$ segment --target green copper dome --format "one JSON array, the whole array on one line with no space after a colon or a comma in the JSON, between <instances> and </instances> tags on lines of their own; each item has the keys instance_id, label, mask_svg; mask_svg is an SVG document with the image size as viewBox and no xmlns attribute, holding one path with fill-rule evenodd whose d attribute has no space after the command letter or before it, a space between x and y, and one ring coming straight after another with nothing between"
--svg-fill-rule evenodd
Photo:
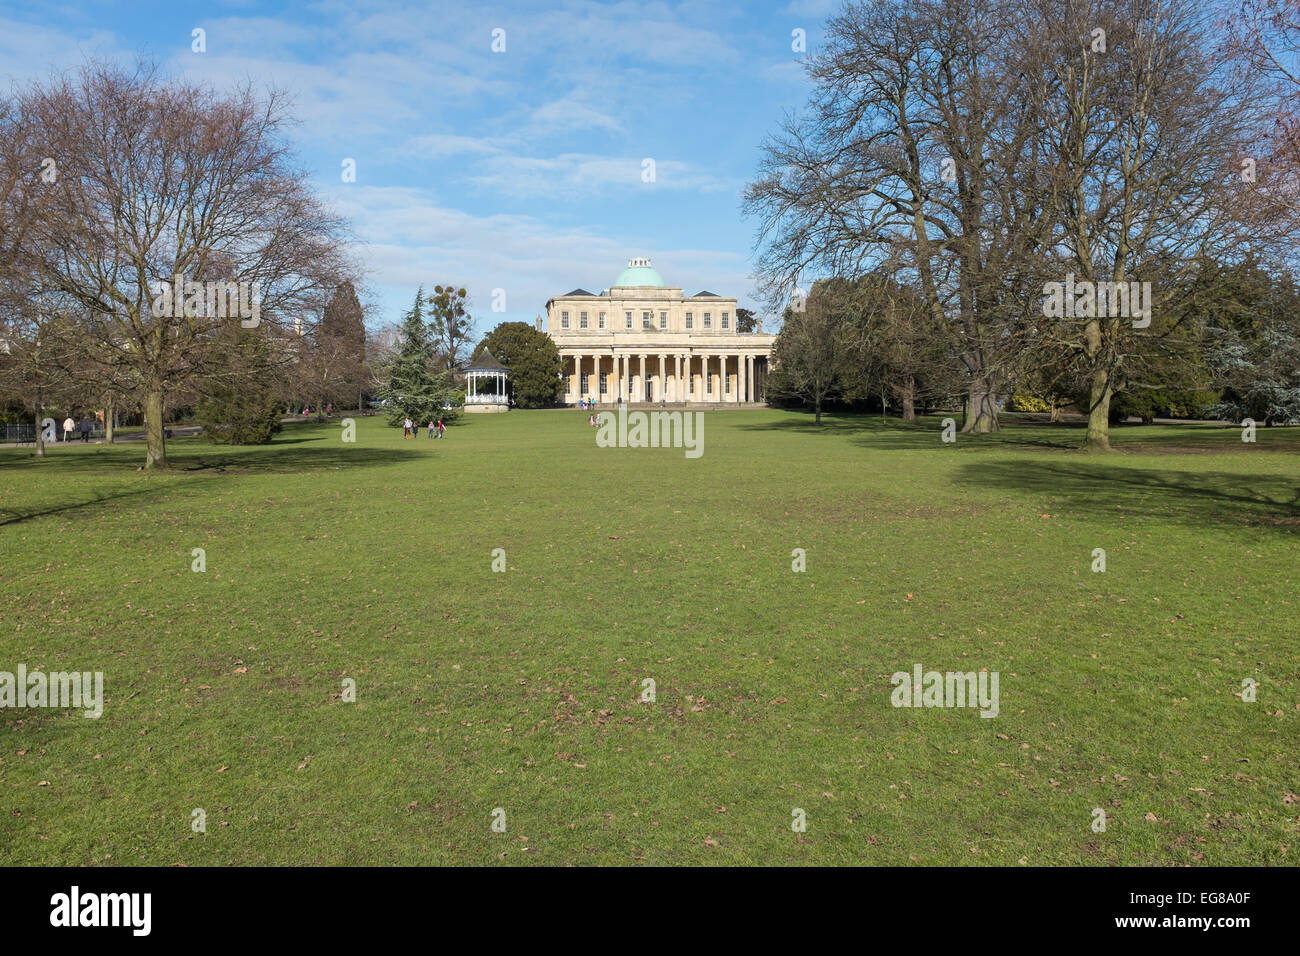
<instances>
[{"instance_id":1,"label":"green copper dome","mask_svg":"<svg viewBox=\"0 0 1300 956\"><path fill-rule=\"evenodd\" d=\"M650 259L646 258L628 260L628 268L621 272L613 284L613 287L655 287L666 288L666 283L658 272L651 267Z\"/></svg>"}]
</instances>

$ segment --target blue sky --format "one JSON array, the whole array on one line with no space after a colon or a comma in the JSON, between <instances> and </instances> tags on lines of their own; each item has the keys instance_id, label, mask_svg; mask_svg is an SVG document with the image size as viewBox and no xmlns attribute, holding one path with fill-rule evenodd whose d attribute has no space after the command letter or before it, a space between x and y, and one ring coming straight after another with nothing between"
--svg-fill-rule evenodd
<instances>
[{"instance_id":1,"label":"blue sky","mask_svg":"<svg viewBox=\"0 0 1300 956\"><path fill-rule=\"evenodd\" d=\"M690 2L405 3L324 0L318 3L53 3L4 0L0 5L0 72L19 83L79 64L85 56L151 56L170 71L225 87L245 78L289 92L299 121L291 135L320 193L352 220L367 273L372 326L395 321L421 283L453 282L468 288L479 334L507 319L532 320L550 296L581 286L596 293L610 284L630 256L649 256L670 285L736 296L751 307L753 222L741 217L740 192L756 170L761 139L808 96L801 55L792 50L792 30L803 29L813 53L835 0L786 0L758 3ZM357 182L345 185L340 176L343 159L355 159ZM206 30L206 53L191 52L191 30ZM506 312L491 312L492 289L505 289ZM655 182L641 181L645 158L655 161ZM505 52L492 52L493 30L504 30Z\"/></svg>"}]
</instances>

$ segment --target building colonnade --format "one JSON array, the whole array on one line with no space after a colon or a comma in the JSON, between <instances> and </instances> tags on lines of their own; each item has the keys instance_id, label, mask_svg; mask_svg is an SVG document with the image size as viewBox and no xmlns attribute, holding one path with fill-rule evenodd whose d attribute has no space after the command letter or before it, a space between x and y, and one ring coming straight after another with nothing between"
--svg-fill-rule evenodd
<instances>
[{"instance_id":1,"label":"building colonnade","mask_svg":"<svg viewBox=\"0 0 1300 956\"><path fill-rule=\"evenodd\" d=\"M583 351L567 350L561 355L565 360L565 400L574 404L581 399L593 399L602 403L614 403L621 397L625 402L682 403L760 403L764 401L768 356L765 352L726 351L710 352Z\"/></svg>"}]
</instances>

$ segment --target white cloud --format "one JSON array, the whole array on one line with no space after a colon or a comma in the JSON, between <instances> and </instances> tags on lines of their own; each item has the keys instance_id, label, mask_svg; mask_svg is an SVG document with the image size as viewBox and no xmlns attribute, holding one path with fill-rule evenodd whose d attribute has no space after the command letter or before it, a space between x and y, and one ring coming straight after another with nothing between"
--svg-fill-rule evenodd
<instances>
[{"instance_id":1,"label":"white cloud","mask_svg":"<svg viewBox=\"0 0 1300 956\"><path fill-rule=\"evenodd\" d=\"M793 0L781 11L784 15L825 18L836 12L843 4L843 0Z\"/></svg>"},{"instance_id":2,"label":"white cloud","mask_svg":"<svg viewBox=\"0 0 1300 956\"><path fill-rule=\"evenodd\" d=\"M532 112L531 119L533 126L547 132L557 132L584 129L602 129L612 131L621 131L621 125L614 117L583 102L574 93L564 98L547 103Z\"/></svg>"},{"instance_id":3,"label":"white cloud","mask_svg":"<svg viewBox=\"0 0 1300 956\"><path fill-rule=\"evenodd\" d=\"M527 320L544 312L547 299L579 286L598 293L611 283L630 256L650 255L668 283L682 286L686 295L703 290L746 298L749 284L744 256L731 252L692 248L657 250L649 246L645 237L607 235L588 228L554 226L527 215L501 213L479 216L438 204L425 191L407 187L360 187L334 190L332 197L340 211L352 218L361 242L355 252L369 266L372 283L385 302L404 304L420 285L452 280L470 290L478 332L483 333L502 320ZM493 288L507 291L506 314L490 313ZM396 311L382 316L383 323L397 319Z\"/></svg>"},{"instance_id":4,"label":"white cloud","mask_svg":"<svg viewBox=\"0 0 1300 956\"><path fill-rule=\"evenodd\" d=\"M577 153L568 153L547 157L536 157L514 154L493 156L485 159L469 177L471 182L506 195L523 196L550 195L590 195L612 189L637 190L652 192L656 190L680 190L721 191L738 188L738 185L716 177L686 162L652 157L619 157ZM644 159L653 159L655 176L651 183L642 180Z\"/></svg>"},{"instance_id":5,"label":"white cloud","mask_svg":"<svg viewBox=\"0 0 1300 956\"><path fill-rule=\"evenodd\" d=\"M112 30L94 29L73 32L53 27L0 17L0 78L21 83L45 78L53 71L60 71L79 66L88 58L113 58L130 62L132 53L123 49Z\"/></svg>"}]
</instances>

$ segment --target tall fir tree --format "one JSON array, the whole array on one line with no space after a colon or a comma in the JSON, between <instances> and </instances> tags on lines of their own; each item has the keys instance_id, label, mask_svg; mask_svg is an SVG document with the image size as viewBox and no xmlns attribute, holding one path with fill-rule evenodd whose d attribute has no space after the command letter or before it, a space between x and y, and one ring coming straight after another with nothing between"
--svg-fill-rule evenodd
<instances>
[{"instance_id":1,"label":"tall fir tree","mask_svg":"<svg viewBox=\"0 0 1300 956\"><path fill-rule=\"evenodd\" d=\"M434 350L424 310L425 297L421 286L411 309L402 317L397 351L386 364L384 381L378 391L379 396L389 403L389 424L397 425L408 416L420 424L437 417L447 420L454 416L454 408L446 408L459 400L459 392L451 371L435 367Z\"/></svg>"}]
</instances>

